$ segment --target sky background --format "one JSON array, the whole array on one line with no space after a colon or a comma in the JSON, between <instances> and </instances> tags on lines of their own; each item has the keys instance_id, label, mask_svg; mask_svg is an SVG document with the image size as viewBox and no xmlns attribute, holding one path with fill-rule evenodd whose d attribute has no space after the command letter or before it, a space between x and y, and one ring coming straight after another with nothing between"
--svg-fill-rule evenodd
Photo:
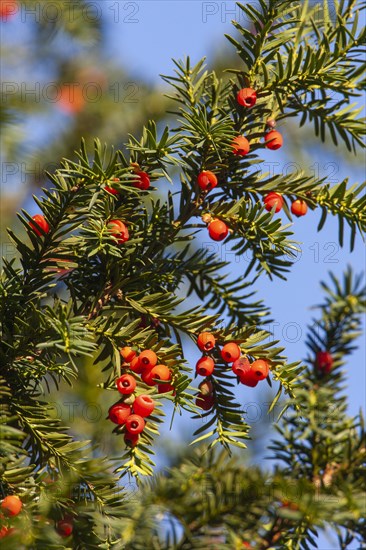
<instances>
[{"instance_id":1,"label":"sky background","mask_svg":"<svg viewBox=\"0 0 366 550\"><path fill-rule=\"evenodd\" d=\"M91 18L97 13L102 16L105 34L105 56L127 71L129 81L146 81L158 87L164 85L158 74L172 74L173 68L172 58L178 59L190 55L194 63L205 55L210 61L230 47L223 34L231 31L231 18L240 18L240 12L233 2L203 2L195 0L150 0L131 2L105 0L101 2L91 2ZM303 218L295 219L295 239L301 243L301 253L286 282L279 279L272 281L263 276L256 284L258 295L272 308L272 316L278 324L272 327L274 338L280 340L290 361L296 361L306 356L305 340L306 328L316 313L311 311L310 307L322 301L324 296L319 285L320 280L328 280L327 274L330 270L340 277L349 263L357 274L365 268L365 248L361 238L357 238L354 252L350 255L348 245L350 234L346 231L345 248L338 247L338 221L329 216L321 234L316 231L320 216L320 212L310 212ZM362 181L363 174L360 168L353 168L336 154L323 153L315 137L314 143L306 145L306 162L300 167L309 171L316 170L321 177L325 176L335 184L348 176L352 183ZM358 340L359 348L350 359L347 369L349 404L349 414L358 414L360 406L365 408L365 337ZM260 408L263 412L270 393L260 384L254 389L241 387L240 394L243 403L257 403L252 407L253 423L261 422L256 416ZM295 168L289 165L293 160L286 156L286 129L285 124L280 127L285 139L284 147L278 152L265 151L263 155L270 168L279 173ZM246 258L234 258L223 244L216 248L223 258L232 258L232 276L238 275L247 268ZM320 550L330 550L337 547L333 540L322 537L319 543ZM21 23L15 21L5 30L7 40L16 39L14 31ZM187 358L194 364L200 355L192 348ZM38 124L36 130L38 136L47 135L45 124ZM200 241L201 246L212 245L203 231ZM56 122L67 125L67 118L56 115ZM27 199L25 205L33 215L31 202ZM51 78L52 68L47 67L46 78ZM64 45L72 54L73 44ZM21 62L15 70L22 71ZM45 77L41 70L39 77Z\"/></svg>"}]
</instances>

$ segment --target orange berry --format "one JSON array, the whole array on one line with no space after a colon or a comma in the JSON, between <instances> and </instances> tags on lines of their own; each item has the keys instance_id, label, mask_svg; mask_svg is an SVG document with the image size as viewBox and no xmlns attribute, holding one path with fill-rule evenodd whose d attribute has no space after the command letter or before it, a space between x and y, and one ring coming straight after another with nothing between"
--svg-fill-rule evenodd
<instances>
[{"instance_id":1,"label":"orange berry","mask_svg":"<svg viewBox=\"0 0 366 550\"><path fill-rule=\"evenodd\" d=\"M231 342L224 345L221 351L221 356L225 362L230 363L231 363L237 360L240 356L241 352L240 348L236 343L232 342Z\"/></svg>"},{"instance_id":2,"label":"orange berry","mask_svg":"<svg viewBox=\"0 0 366 550\"><path fill-rule=\"evenodd\" d=\"M244 88L240 90L239 91L237 95L237 102L241 105L245 107L250 108L254 106L257 100L257 95L255 90L251 88Z\"/></svg>"},{"instance_id":3,"label":"orange berry","mask_svg":"<svg viewBox=\"0 0 366 550\"><path fill-rule=\"evenodd\" d=\"M218 181L216 176L212 171L206 170L208 171L203 171L198 175L197 180L198 185L202 191L209 191L216 187L218 183Z\"/></svg>"},{"instance_id":4,"label":"orange berry","mask_svg":"<svg viewBox=\"0 0 366 550\"><path fill-rule=\"evenodd\" d=\"M211 357L203 356L205 357L200 358L197 363L196 366L196 373L199 375L204 376L208 376L212 375L213 372L215 367L215 363Z\"/></svg>"},{"instance_id":5,"label":"orange berry","mask_svg":"<svg viewBox=\"0 0 366 550\"><path fill-rule=\"evenodd\" d=\"M118 390L121 394L126 395L133 393L136 387L136 382L135 378L131 375L127 374L123 375L117 379L116 384Z\"/></svg>"},{"instance_id":6,"label":"orange berry","mask_svg":"<svg viewBox=\"0 0 366 550\"><path fill-rule=\"evenodd\" d=\"M203 351L209 351L214 348L216 342L215 338L211 333L207 332L203 332L198 335L197 342L197 344L200 350Z\"/></svg>"},{"instance_id":7,"label":"orange berry","mask_svg":"<svg viewBox=\"0 0 366 550\"><path fill-rule=\"evenodd\" d=\"M31 222L29 224L33 231L39 236L44 236L44 234L46 234L50 231L50 227L47 221L43 215L37 214L32 217L32 219L36 222L35 224Z\"/></svg>"},{"instance_id":8,"label":"orange berry","mask_svg":"<svg viewBox=\"0 0 366 550\"><path fill-rule=\"evenodd\" d=\"M215 218L208 226L208 231L211 238L216 241L221 241L225 239L228 234L229 230L227 226L223 221L216 219Z\"/></svg>"},{"instance_id":9,"label":"orange berry","mask_svg":"<svg viewBox=\"0 0 366 550\"><path fill-rule=\"evenodd\" d=\"M131 363L134 358L136 357L136 352L130 347L126 346L122 348L121 347L120 353L123 358L127 363Z\"/></svg>"},{"instance_id":10,"label":"orange berry","mask_svg":"<svg viewBox=\"0 0 366 550\"><path fill-rule=\"evenodd\" d=\"M284 201L281 194L273 192L271 192L265 196L263 200L265 205L265 209L270 212L274 207L276 213L280 211L282 208Z\"/></svg>"},{"instance_id":11,"label":"orange berry","mask_svg":"<svg viewBox=\"0 0 366 550\"><path fill-rule=\"evenodd\" d=\"M154 386L156 382L154 381L151 373L152 369L148 368L143 368L141 375L141 380L142 378L143 382L149 386Z\"/></svg>"},{"instance_id":12,"label":"orange berry","mask_svg":"<svg viewBox=\"0 0 366 550\"><path fill-rule=\"evenodd\" d=\"M305 216L308 210L308 207L305 201L303 200L298 199L293 202L291 206L291 212L298 217Z\"/></svg>"},{"instance_id":13,"label":"orange berry","mask_svg":"<svg viewBox=\"0 0 366 550\"><path fill-rule=\"evenodd\" d=\"M277 131L275 130L271 130L265 134L265 147L271 150L276 150L280 148L283 144L283 138L281 134Z\"/></svg>"},{"instance_id":14,"label":"orange berry","mask_svg":"<svg viewBox=\"0 0 366 550\"><path fill-rule=\"evenodd\" d=\"M129 433L134 435L142 432L145 426L145 421L141 416L136 414L132 414L127 418L126 423L126 429Z\"/></svg>"},{"instance_id":15,"label":"orange berry","mask_svg":"<svg viewBox=\"0 0 366 550\"><path fill-rule=\"evenodd\" d=\"M171 373L168 367L164 365L160 364L161 365L157 365L151 369L151 378L155 380L166 381L170 380L171 376Z\"/></svg>"},{"instance_id":16,"label":"orange berry","mask_svg":"<svg viewBox=\"0 0 366 550\"><path fill-rule=\"evenodd\" d=\"M5 497L1 503L1 509L3 513L7 516L17 516L20 512L22 508L22 502L18 496L16 495L9 495Z\"/></svg>"},{"instance_id":17,"label":"orange berry","mask_svg":"<svg viewBox=\"0 0 366 550\"><path fill-rule=\"evenodd\" d=\"M248 139L243 136L236 136L232 142L232 144L233 154L239 156L244 156L248 154L250 150L250 145Z\"/></svg>"},{"instance_id":18,"label":"orange berry","mask_svg":"<svg viewBox=\"0 0 366 550\"><path fill-rule=\"evenodd\" d=\"M154 351L150 350L145 350L141 352L139 356L140 362L144 368L153 368L157 364L158 360L157 356Z\"/></svg>"},{"instance_id":19,"label":"orange berry","mask_svg":"<svg viewBox=\"0 0 366 550\"><path fill-rule=\"evenodd\" d=\"M140 374L142 373L144 368L141 362L140 363L140 358L139 356L135 356L130 363L129 367L131 371L136 372L134 373Z\"/></svg>"},{"instance_id":20,"label":"orange berry","mask_svg":"<svg viewBox=\"0 0 366 550\"><path fill-rule=\"evenodd\" d=\"M122 244L127 241L129 240L129 234L128 230L126 226L122 221L117 219L114 219L109 221L108 226L109 231L111 235L112 236L116 239L118 244Z\"/></svg>"},{"instance_id":21,"label":"orange berry","mask_svg":"<svg viewBox=\"0 0 366 550\"><path fill-rule=\"evenodd\" d=\"M135 400L133 406L134 413L141 416L142 417L146 417L150 415L153 411L155 407L155 403L154 401L150 396L146 395L139 395Z\"/></svg>"},{"instance_id":22,"label":"orange berry","mask_svg":"<svg viewBox=\"0 0 366 550\"><path fill-rule=\"evenodd\" d=\"M269 370L269 365L267 361L265 360L260 359L255 361L251 364L251 369L255 375L257 380L263 380L268 376Z\"/></svg>"},{"instance_id":23,"label":"orange berry","mask_svg":"<svg viewBox=\"0 0 366 550\"><path fill-rule=\"evenodd\" d=\"M116 403L110 407L108 415L110 420L114 423L120 425L124 424L129 416L131 415L131 407L128 405L124 403Z\"/></svg>"}]
</instances>

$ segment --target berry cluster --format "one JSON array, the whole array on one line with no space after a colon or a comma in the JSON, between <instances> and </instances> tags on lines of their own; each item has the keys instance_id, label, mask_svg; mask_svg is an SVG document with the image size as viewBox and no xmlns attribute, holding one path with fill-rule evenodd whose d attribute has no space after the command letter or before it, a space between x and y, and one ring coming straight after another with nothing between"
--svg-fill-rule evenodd
<instances>
[{"instance_id":1,"label":"berry cluster","mask_svg":"<svg viewBox=\"0 0 366 550\"><path fill-rule=\"evenodd\" d=\"M135 396L136 384L137 386L136 378L131 374L125 373L116 380L116 385L118 392L124 397L120 401L111 406L109 410L109 419L119 426L125 426L125 432L124 439L127 444L133 447L138 443L139 435L145 428L145 418L149 417L155 408L154 400L148 395L143 395ZM169 391L174 391L174 387L170 383L172 375L168 367L162 364L158 364L158 358L154 351L149 349L142 351L139 355L130 347L126 346L120 350L121 355L124 360L124 367L134 373L140 375L143 382L149 386L157 385L159 393L165 393Z\"/></svg>"},{"instance_id":2,"label":"berry cluster","mask_svg":"<svg viewBox=\"0 0 366 550\"><path fill-rule=\"evenodd\" d=\"M220 356L225 363L231 364L232 370L242 384L255 388L259 381L264 380L269 375L269 365L267 361L263 359L256 360L251 364L246 356L241 356L241 350L238 344L234 342L228 342L219 350ZM210 410L214 403L213 385L209 377L214 373L215 365L214 359L209 355L204 355L197 361L195 374L209 378L201 383L199 386L200 391L196 399L196 405L205 410ZM203 332L198 335L197 342L198 347L202 352L209 353L218 347L214 335L208 332Z\"/></svg>"},{"instance_id":3,"label":"berry cluster","mask_svg":"<svg viewBox=\"0 0 366 550\"><path fill-rule=\"evenodd\" d=\"M264 141L265 147L271 150L278 150L283 144L283 137L275 128L277 122L273 119L268 119L266 124L269 129L264 136ZM209 235L214 241L221 241L225 239L229 232L229 227L221 220L215 219L207 222ZM206 193L215 188L218 184L218 180L216 174L209 170L202 170L197 177L197 183L199 188ZM239 105L248 109L252 108L256 104L257 98L256 90L249 88L242 88L237 94L237 101ZM248 140L245 136L236 136L231 143L232 149L232 153L237 156L246 156L250 151L250 144ZM274 208L276 213L282 209L284 201L281 194L272 192L264 197L264 204L266 209L270 211ZM304 216L307 212L308 207L305 201L298 199L293 202L291 208L291 212L298 217Z\"/></svg>"},{"instance_id":4,"label":"berry cluster","mask_svg":"<svg viewBox=\"0 0 366 550\"><path fill-rule=\"evenodd\" d=\"M1 508L0 519L3 520L5 516L5 518L11 518L17 516L21 512L23 504L20 498L16 495L8 495L2 500L0 508ZM0 539L4 538L5 536L10 535L13 530L6 522L0 526Z\"/></svg>"}]
</instances>

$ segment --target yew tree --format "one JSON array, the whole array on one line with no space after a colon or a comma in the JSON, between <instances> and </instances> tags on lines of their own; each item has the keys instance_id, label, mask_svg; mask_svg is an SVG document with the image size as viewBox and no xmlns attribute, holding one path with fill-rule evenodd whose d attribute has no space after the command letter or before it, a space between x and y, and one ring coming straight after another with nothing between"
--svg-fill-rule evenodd
<instances>
[{"instance_id":1,"label":"yew tree","mask_svg":"<svg viewBox=\"0 0 366 550\"><path fill-rule=\"evenodd\" d=\"M239 68L227 68L222 77L206 69L204 59L193 65L189 57L174 62L174 75L162 77L170 85L169 100L176 107L166 128L152 119L118 151L94 139L94 150L84 142L72 158L62 160L35 201L39 212L34 217L24 210L18 213L22 231L7 230L17 252L13 258L4 258L1 279L1 422L0 481L2 502L0 535L5 548L225 549L268 548L308 549L315 546L319 530L330 524L342 549L353 543L365 548L365 440L362 414L349 418L344 389L347 357L354 350L365 308L365 290L361 277L346 269L343 279L322 283L325 296L307 336L308 355L290 364L283 349L262 326L272 317L268 307L255 294L257 278L285 279L297 256L296 222L310 210L319 211L319 232L331 215L339 218L339 244L354 247L355 239L363 236L366 225L365 186L344 180L333 186L313 173L267 174L263 169L263 151L275 156L284 148L287 119L313 130L315 140L327 141L360 155L365 131L358 99L363 93L365 31L361 24L364 2L353 0L314 3L303 0L262 0L238 5L250 24L247 28L234 21L235 37L227 36L240 58ZM104 409L99 428L110 437L113 455L71 430L53 413L59 387L93 383L102 394ZM273 465L249 467L244 463L252 428L235 389L242 383L250 393L257 384L268 385L273 399L268 411L277 410L276 437L267 449ZM167 473L155 474L153 456L162 422L173 428L179 415L194 426L193 452L181 457ZM230 276L230 265L214 248L198 246L202 237L250 260L239 276ZM197 365L187 361L187 345L197 346ZM132 495L128 489L132 478L138 485Z\"/></svg>"}]
</instances>

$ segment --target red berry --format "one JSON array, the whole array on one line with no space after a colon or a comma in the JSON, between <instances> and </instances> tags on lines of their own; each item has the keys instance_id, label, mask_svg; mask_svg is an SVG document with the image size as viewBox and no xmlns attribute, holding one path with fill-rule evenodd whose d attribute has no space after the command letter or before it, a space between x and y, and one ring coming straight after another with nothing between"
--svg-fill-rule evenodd
<instances>
[{"instance_id":1,"label":"red berry","mask_svg":"<svg viewBox=\"0 0 366 550\"><path fill-rule=\"evenodd\" d=\"M283 144L283 138L281 134L277 131L276 130L272 130L265 134L265 147L271 150L276 150L280 148Z\"/></svg>"},{"instance_id":2,"label":"red berry","mask_svg":"<svg viewBox=\"0 0 366 550\"><path fill-rule=\"evenodd\" d=\"M265 196L263 200L265 205L265 209L270 212L274 206L276 214L278 212L279 212L282 208L284 201L281 195L277 193L273 192L272 192Z\"/></svg>"},{"instance_id":3,"label":"red berry","mask_svg":"<svg viewBox=\"0 0 366 550\"><path fill-rule=\"evenodd\" d=\"M127 363L131 363L132 361L136 356L136 352L130 347L126 346L126 347L121 348L120 353L123 358Z\"/></svg>"},{"instance_id":4,"label":"red berry","mask_svg":"<svg viewBox=\"0 0 366 550\"><path fill-rule=\"evenodd\" d=\"M316 359L315 364L317 368L321 371L326 374L329 374L333 366L333 358L331 354L329 352L325 351L319 351L316 355Z\"/></svg>"},{"instance_id":5,"label":"red berry","mask_svg":"<svg viewBox=\"0 0 366 550\"><path fill-rule=\"evenodd\" d=\"M197 406L206 411L210 410L213 407L215 400L213 395L206 395L198 394L195 402L196 406Z\"/></svg>"},{"instance_id":6,"label":"red berry","mask_svg":"<svg viewBox=\"0 0 366 550\"><path fill-rule=\"evenodd\" d=\"M267 361L265 360L260 359L255 361L251 364L251 369L255 375L257 380L263 380L268 376L269 370L269 365Z\"/></svg>"},{"instance_id":7,"label":"red berry","mask_svg":"<svg viewBox=\"0 0 366 550\"><path fill-rule=\"evenodd\" d=\"M140 361L140 357L138 356L136 356L130 363L129 367L131 371L136 372L134 373L141 374L143 371L144 367Z\"/></svg>"},{"instance_id":8,"label":"red berry","mask_svg":"<svg viewBox=\"0 0 366 550\"><path fill-rule=\"evenodd\" d=\"M293 202L291 206L291 212L298 217L304 216L307 213L308 207L305 201L303 200L298 199Z\"/></svg>"},{"instance_id":9,"label":"red berry","mask_svg":"<svg viewBox=\"0 0 366 550\"><path fill-rule=\"evenodd\" d=\"M145 350L141 352L139 356L140 362L144 368L148 368L151 369L156 366L158 360L157 356L154 351L150 350Z\"/></svg>"},{"instance_id":10,"label":"red berry","mask_svg":"<svg viewBox=\"0 0 366 550\"><path fill-rule=\"evenodd\" d=\"M149 368L143 368L141 375L141 380L142 378L143 382L149 386L154 386L156 383L153 379L151 372L153 370Z\"/></svg>"},{"instance_id":11,"label":"red berry","mask_svg":"<svg viewBox=\"0 0 366 550\"><path fill-rule=\"evenodd\" d=\"M203 171L198 175L197 182L201 190L205 191L209 191L217 186L218 183L216 175L211 171L207 170L208 171Z\"/></svg>"},{"instance_id":12,"label":"red berry","mask_svg":"<svg viewBox=\"0 0 366 550\"><path fill-rule=\"evenodd\" d=\"M17 13L18 9L18 3L14 0L1 0L0 3L0 18L2 21L6 21L12 17Z\"/></svg>"},{"instance_id":13,"label":"red berry","mask_svg":"<svg viewBox=\"0 0 366 550\"><path fill-rule=\"evenodd\" d=\"M10 530L7 526L4 525L0 527L0 539L4 538L5 536L9 534ZM0 16L1 18L1 14Z\"/></svg>"},{"instance_id":14,"label":"red berry","mask_svg":"<svg viewBox=\"0 0 366 550\"><path fill-rule=\"evenodd\" d=\"M146 417L150 415L153 411L155 407L155 403L154 401L150 396L146 395L139 395L135 400L133 406L134 413L141 416L142 417Z\"/></svg>"},{"instance_id":15,"label":"red berry","mask_svg":"<svg viewBox=\"0 0 366 550\"><path fill-rule=\"evenodd\" d=\"M209 351L214 348L216 342L215 338L211 333L207 332L203 332L198 335L197 342L197 344L200 350L203 351Z\"/></svg>"},{"instance_id":16,"label":"red berry","mask_svg":"<svg viewBox=\"0 0 366 550\"><path fill-rule=\"evenodd\" d=\"M209 376L213 373L215 366L215 364L212 358L204 356L205 357L200 358L197 363L196 366L196 372L198 375L205 376Z\"/></svg>"},{"instance_id":17,"label":"red berry","mask_svg":"<svg viewBox=\"0 0 366 550\"><path fill-rule=\"evenodd\" d=\"M241 374L240 374L239 378L241 383L250 387L255 387L258 383L258 379L255 374L253 370L251 368Z\"/></svg>"},{"instance_id":18,"label":"red berry","mask_svg":"<svg viewBox=\"0 0 366 550\"><path fill-rule=\"evenodd\" d=\"M247 357L245 356L241 356L243 357L240 357L233 363L232 368L233 371L239 378L247 373L250 369L250 363Z\"/></svg>"},{"instance_id":19,"label":"red berry","mask_svg":"<svg viewBox=\"0 0 366 550\"><path fill-rule=\"evenodd\" d=\"M115 195L119 195L119 191L118 190L108 186L106 186L105 185L104 190L110 193L111 194Z\"/></svg>"},{"instance_id":20,"label":"red berry","mask_svg":"<svg viewBox=\"0 0 366 550\"><path fill-rule=\"evenodd\" d=\"M112 220L108 223L108 227L111 235L117 240L118 244L121 244L129 240L129 233L127 228L125 224L120 220L115 219L117 220Z\"/></svg>"},{"instance_id":21,"label":"red berry","mask_svg":"<svg viewBox=\"0 0 366 550\"><path fill-rule=\"evenodd\" d=\"M146 172L142 171L137 171L135 176L138 176L138 181L134 182L132 185L137 188L143 190L147 190L150 186L150 178L148 174Z\"/></svg>"},{"instance_id":22,"label":"red berry","mask_svg":"<svg viewBox=\"0 0 366 550\"><path fill-rule=\"evenodd\" d=\"M231 363L237 360L240 356L241 351L239 347L236 343L232 342L231 343L225 344L222 349L221 352L221 356L225 362L230 363Z\"/></svg>"},{"instance_id":23,"label":"red berry","mask_svg":"<svg viewBox=\"0 0 366 550\"><path fill-rule=\"evenodd\" d=\"M208 231L211 238L216 241L221 241L225 239L228 234L229 230L227 226L223 221L216 219L211 222L208 226Z\"/></svg>"},{"instance_id":24,"label":"red berry","mask_svg":"<svg viewBox=\"0 0 366 550\"><path fill-rule=\"evenodd\" d=\"M166 393L172 391L174 396L175 394L175 387L172 385L168 383L164 384L158 384L157 389L158 387L158 393Z\"/></svg>"},{"instance_id":25,"label":"red berry","mask_svg":"<svg viewBox=\"0 0 366 550\"><path fill-rule=\"evenodd\" d=\"M120 425L124 424L129 416L131 415L131 407L128 405L124 403L116 403L110 407L108 415L109 415L109 419L114 423Z\"/></svg>"},{"instance_id":26,"label":"red berry","mask_svg":"<svg viewBox=\"0 0 366 550\"><path fill-rule=\"evenodd\" d=\"M129 433L134 435L142 432L145 426L145 421L141 416L136 414L132 414L127 418L126 423L126 429Z\"/></svg>"},{"instance_id":27,"label":"red berry","mask_svg":"<svg viewBox=\"0 0 366 550\"><path fill-rule=\"evenodd\" d=\"M128 395L134 392L134 391L136 387L136 382L135 378L131 375L127 374L123 375L117 379L116 384L118 390L121 394Z\"/></svg>"},{"instance_id":28,"label":"red berry","mask_svg":"<svg viewBox=\"0 0 366 550\"><path fill-rule=\"evenodd\" d=\"M238 136L232 141L233 154L239 156L244 156L248 154L250 150L250 145L247 139L243 136Z\"/></svg>"},{"instance_id":29,"label":"red berry","mask_svg":"<svg viewBox=\"0 0 366 550\"><path fill-rule=\"evenodd\" d=\"M73 525L71 521L64 519L66 520L61 520L57 522L57 532L63 537L68 537L72 534L73 530Z\"/></svg>"},{"instance_id":30,"label":"red berry","mask_svg":"<svg viewBox=\"0 0 366 550\"><path fill-rule=\"evenodd\" d=\"M238 92L237 97L237 102L241 105L245 107L250 108L254 106L257 100L257 95L255 90L251 88L243 88Z\"/></svg>"},{"instance_id":31,"label":"red berry","mask_svg":"<svg viewBox=\"0 0 366 550\"><path fill-rule=\"evenodd\" d=\"M151 378L155 380L166 381L170 380L171 376L171 373L168 367L164 365L160 364L161 365L157 365L151 369Z\"/></svg>"},{"instance_id":32,"label":"red berry","mask_svg":"<svg viewBox=\"0 0 366 550\"><path fill-rule=\"evenodd\" d=\"M1 509L3 513L7 516L17 516L20 512L22 508L22 502L18 496L14 495L10 495L5 497L1 503Z\"/></svg>"},{"instance_id":33,"label":"red berry","mask_svg":"<svg viewBox=\"0 0 366 550\"><path fill-rule=\"evenodd\" d=\"M136 446L139 440L139 434L133 434L129 432L126 432L124 435L124 440L126 444L133 448L134 447Z\"/></svg>"},{"instance_id":34,"label":"red berry","mask_svg":"<svg viewBox=\"0 0 366 550\"><path fill-rule=\"evenodd\" d=\"M50 231L50 227L48 223L43 215L37 214L32 217L32 218L36 223L34 224L30 221L30 226L35 233L39 236L42 236Z\"/></svg>"}]
</instances>

